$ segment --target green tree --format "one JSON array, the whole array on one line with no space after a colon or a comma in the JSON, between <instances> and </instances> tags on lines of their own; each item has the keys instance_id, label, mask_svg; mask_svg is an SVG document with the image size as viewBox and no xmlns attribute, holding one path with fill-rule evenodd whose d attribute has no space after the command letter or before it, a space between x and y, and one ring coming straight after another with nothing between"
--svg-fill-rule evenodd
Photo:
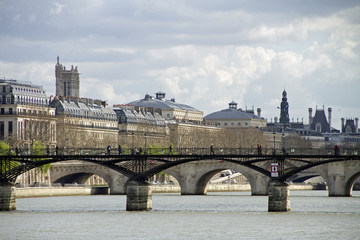
<instances>
[{"instance_id":1,"label":"green tree","mask_svg":"<svg viewBox=\"0 0 360 240\"><path fill-rule=\"evenodd\" d=\"M19 163L15 161L1 160L0 169L1 167L1 172L3 173L10 170L11 169L16 167L20 165ZM3 141L0 141L0 155L4 156L7 155L14 155L14 152L12 152L8 143Z\"/></svg>"},{"instance_id":2,"label":"green tree","mask_svg":"<svg viewBox=\"0 0 360 240\"><path fill-rule=\"evenodd\" d=\"M31 151L32 155L45 155L46 153L46 146L42 143L38 141L36 141L32 144L31 149ZM39 167L39 169L44 173L48 171L50 169L51 165L52 164L46 164ZM36 161L40 161L45 159L39 158L33 160Z\"/></svg>"}]
</instances>

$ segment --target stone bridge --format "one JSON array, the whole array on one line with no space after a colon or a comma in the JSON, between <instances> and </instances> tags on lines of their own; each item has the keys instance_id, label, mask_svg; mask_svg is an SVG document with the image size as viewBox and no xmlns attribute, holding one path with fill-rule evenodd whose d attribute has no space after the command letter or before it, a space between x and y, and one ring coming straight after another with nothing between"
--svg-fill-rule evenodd
<instances>
[{"instance_id":1,"label":"stone bridge","mask_svg":"<svg viewBox=\"0 0 360 240\"><path fill-rule=\"evenodd\" d=\"M251 195L268 195L268 188L271 177L265 175L246 166L243 166L236 163L224 161L204 160L198 161L190 162L175 166L163 171L169 174L177 180L181 188L181 195L204 195L208 192L206 187L211 178L217 173L227 169L230 169L240 173L246 177L251 187ZM95 174L101 177L108 183L110 190L110 194L127 194L127 183L129 178L120 173L105 166L79 161L54 163L50 170L51 182L56 183L71 183L76 182L81 184L85 182L90 176ZM352 196L352 187L358 177L360 177L360 161L350 161L334 162L313 167L306 171L300 172L302 178L317 176L321 176L328 185L329 196ZM295 161L289 160L285 162L285 169L297 168L299 164ZM270 169L271 160L261 163L262 168ZM155 166L160 163L154 163Z\"/></svg>"},{"instance_id":2,"label":"stone bridge","mask_svg":"<svg viewBox=\"0 0 360 240\"><path fill-rule=\"evenodd\" d=\"M278 155L272 154L266 155L244 154L197 154L161 155L53 155L27 156L0 156L1 165L0 180L0 210L14 210L15 206L14 182L19 175L31 169L52 163L51 178L52 182L84 182L90 176L95 174L103 178L109 184L111 194L127 194L127 210L147 210L152 209L151 188L145 180L160 172L165 172L173 176L179 182L182 195L202 195L207 193L206 187L212 176L225 169L231 169L244 175L250 183L252 195L269 195L269 211L287 211L290 209L287 179L310 168L327 182L330 196L351 196L353 184L360 175L360 156L354 154L341 156L323 155Z\"/></svg>"}]
</instances>

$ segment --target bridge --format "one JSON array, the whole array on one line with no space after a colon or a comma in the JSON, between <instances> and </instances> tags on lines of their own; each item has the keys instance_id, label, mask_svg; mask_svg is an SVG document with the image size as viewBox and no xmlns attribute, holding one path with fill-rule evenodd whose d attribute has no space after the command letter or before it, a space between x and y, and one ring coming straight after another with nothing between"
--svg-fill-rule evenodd
<instances>
[{"instance_id":1,"label":"bridge","mask_svg":"<svg viewBox=\"0 0 360 240\"><path fill-rule=\"evenodd\" d=\"M268 195L268 211L290 211L289 191L287 179L308 169L312 169L327 182L330 196L351 196L352 187L355 181L360 175L360 157L358 149L343 149L341 154L334 154L331 149L292 149L289 153L277 152L272 149L266 149L260 154L254 149L215 149L211 151L207 149L175 149L171 152L158 151L154 149L136 155L134 151L127 154L97 152L98 150L79 150L70 152L54 153L49 153L45 155L0 155L1 170L0 175L0 210L16 210L16 197L14 184L19 175L32 169L48 164L75 161L82 161L84 165L98 166L101 171L98 175L103 177L109 184L112 194L120 193L118 185L123 185L123 192L127 194L127 210L150 210L152 207L151 188L147 180L156 174L165 171L177 179L181 188L181 194L206 194L206 185L214 174L226 169L232 169L241 173L248 179L251 186L252 195ZM115 172L125 177L126 181L121 182L111 179Z\"/></svg>"}]
</instances>

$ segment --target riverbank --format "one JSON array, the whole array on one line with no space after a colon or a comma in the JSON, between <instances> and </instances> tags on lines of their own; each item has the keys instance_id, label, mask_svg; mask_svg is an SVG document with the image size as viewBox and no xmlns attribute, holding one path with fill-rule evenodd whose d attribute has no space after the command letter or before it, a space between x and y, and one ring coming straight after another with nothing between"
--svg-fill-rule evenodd
<instances>
[{"instance_id":1,"label":"riverbank","mask_svg":"<svg viewBox=\"0 0 360 240\"><path fill-rule=\"evenodd\" d=\"M68 185L64 187L34 187L16 188L16 197L19 198L44 197L67 196L97 195L105 195L109 194L109 188L105 186L76 186ZM230 192L251 191L250 184L209 184L207 188L207 192ZM180 186L172 185L152 185L152 193L180 193ZM321 190L316 185L304 184L290 184L290 191L317 190Z\"/></svg>"}]
</instances>

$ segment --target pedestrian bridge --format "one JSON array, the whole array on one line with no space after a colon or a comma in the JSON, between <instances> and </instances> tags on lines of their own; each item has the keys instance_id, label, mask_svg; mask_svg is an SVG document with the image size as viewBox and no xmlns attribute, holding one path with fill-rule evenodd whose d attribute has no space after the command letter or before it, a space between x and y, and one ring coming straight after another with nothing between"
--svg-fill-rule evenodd
<instances>
[{"instance_id":1,"label":"pedestrian bridge","mask_svg":"<svg viewBox=\"0 0 360 240\"><path fill-rule=\"evenodd\" d=\"M309 169L315 172L327 182L330 196L351 196L351 190L355 181L360 175L360 157L356 149L343 149L340 155L335 155L331 149L311 150L297 149L288 153L277 153L273 150L265 150L260 154L254 149L216 149L211 152L207 149L175 149L171 154L161 151L160 155L153 151L146 151L142 154L99 153L95 150L56 154L21 156L12 155L0 156L1 166L0 182L3 187L1 194L3 199L7 199L6 194L11 195L12 187L19 175L31 169L52 163L55 168L62 163L69 163L74 164L74 172L53 173L52 180L83 173L97 174L109 183L111 194L127 194L128 202L128 210L146 210L151 209L151 190L146 180L160 172L166 172L172 175L179 182L182 194L206 194L206 186L213 175L225 169L231 169L241 173L248 179L251 186L252 195L269 195L269 211L274 210L270 206L274 196L283 200L277 200L285 203L284 196L288 199L286 179ZM287 202L281 211L286 211L290 208ZM5 193L7 188L10 193Z\"/></svg>"}]
</instances>

